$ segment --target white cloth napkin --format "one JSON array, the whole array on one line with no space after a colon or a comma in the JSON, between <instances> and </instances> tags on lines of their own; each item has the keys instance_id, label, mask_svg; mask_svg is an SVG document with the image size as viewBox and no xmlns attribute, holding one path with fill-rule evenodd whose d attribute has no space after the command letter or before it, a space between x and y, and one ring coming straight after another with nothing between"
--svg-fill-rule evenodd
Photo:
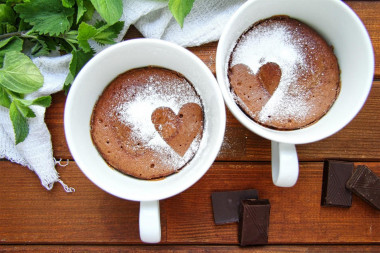
<instances>
[{"instance_id":1,"label":"white cloth napkin","mask_svg":"<svg viewBox=\"0 0 380 253\"><path fill-rule=\"evenodd\" d=\"M124 0L124 9L121 20L125 22L124 27L117 41L121 41L128 29L132 23L146 38L157 38L173 42L183 46L197 46L209 42L218 40L228 19L245 0L226 1L222 0L195 0L192 10L186 18L182 30L168 10L167 1L147 0ZM60 182L68 193L75 190L65 185L60 179L55 167L58 162L53 156L51 137L44 120L46 109L38 106L32 107L37 117L29 119L29 134L25 141L17 145L14 144L14 133L7 108L0 106L0 159L4 158L27 167L36 173L40 179L43 186L48 190L52 189L55 182ZM38 66L44 78L44 86L40 89L27 97L32 98L52 94L61 90L68 71L71 55L57 56L39 57L32 60ZM92 43L93 48L98 52L104 48Z\"/></svg>"}]
</instances>

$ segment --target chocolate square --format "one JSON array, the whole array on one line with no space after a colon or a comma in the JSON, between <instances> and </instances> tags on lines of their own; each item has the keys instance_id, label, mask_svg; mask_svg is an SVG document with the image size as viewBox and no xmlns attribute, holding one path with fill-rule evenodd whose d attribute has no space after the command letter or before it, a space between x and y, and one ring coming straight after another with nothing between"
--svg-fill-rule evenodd
<instances>
[{"instance_id":1,"label":"chocolate square","mask_svg":"<svg viewBox=\"0 0 380 253\"><path fill-rule=\"evenodd\" d=\"M346 186L349 189L355 194L357 195L369 204L378 210L380 210L380 178L372 171L368 167L364 165L359 165L354 172L349 180L347 181Z\"/></svg>"},{"instance_id":2,"label":"chocolate square","mask_svg":"<svg viewBox=\"0 0 380 253\"><path fill-rule=\"evenodd\" d=\"M340 161L330 160L324 161L323 180L322 189L321 206L329 206L350 207L352 204L352 195L350 191L346 187L346 183L351 176L355 165L351 162Z\"/></svg>"},{"instance_id":3,"label":"chocolate square","mask_svg":"<svg viewBox=\"0 0 380 253\"><path fill-rule=\"evenodd\" d=\"M243 200L241 203L240 216L239 227L238 232L239 242L241 246L254 245L262 245L268 243L268 231L269 227L270 205L269 200L265 199L260 200Z\"/></svg>"},{"instance_id":4,"label":"chocolate square","mask_svg":"<svg viewBox=\"0 0 380 253\"><path fill-rule=\"evenodd\" d=\"M224 224L231 223L239 221L239 206L241 201L247 199L258 199L258 191L254 189L250 189L248 190L233 191L217 192L213 192L211 196L212 200L212 204L215 224L219 225Z\"/></svg>"}]
</instances>

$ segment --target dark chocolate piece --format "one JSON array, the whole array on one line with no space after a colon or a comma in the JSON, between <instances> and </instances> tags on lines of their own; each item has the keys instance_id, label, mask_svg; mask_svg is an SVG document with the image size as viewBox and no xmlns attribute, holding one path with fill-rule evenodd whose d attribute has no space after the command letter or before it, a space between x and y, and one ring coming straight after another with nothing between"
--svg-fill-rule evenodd
<instances>
[{"instance_id":1,"label":"dark chocolate piece","mask_svg":"<svg viewBox=\"0 0 380 253\"><path fill-rule=\"evenodd\" d=\"M332 160L328 160L324 162L323 178L322 191L321 206L329 206L350 207L352 204L352 195L350 191L346 187L346 182L351 176L355 165L351 162L339 161Z\"/></svg>"},{"instance_id":2,"label":"dark chocolate piece","mask_svg":"<svg viewBox=\"0 0 380 253\"><path fill-rule=\"evenodd\" d=\"M359 165L351 177L346 183L346 187L365 201L378 210L380 210L380 178L372 171L368 167L364 165Z\"/></svg>"},{"instance_id":3,"label":"dark chocolate piece","mask_svg":"<svg viewBox=\"0 0 380 253\"><path fill-rule=\"evenodd\" d=\"M211 194L213 210L215 224L219 225L224 224L231 223L239 221L239 206L241 201L247 199L258 199L258 194L257 190L249 189L250 190L233 191L219 192L215 192Z\"/></svg>"},{"instance_id":4,"label":"dark chocolate piece","mask_svg":"<svg viewBox=\"0 0 380 253\"><path fill-rule=\"evenodd\" d=\"M239 228L238 232L239 242L241 246L254 245L262 245L268 243L268 230L269 226L270 206L269 200L265 199L260 200L243 200L241 203Z\"/></svg>"}]
</instances>

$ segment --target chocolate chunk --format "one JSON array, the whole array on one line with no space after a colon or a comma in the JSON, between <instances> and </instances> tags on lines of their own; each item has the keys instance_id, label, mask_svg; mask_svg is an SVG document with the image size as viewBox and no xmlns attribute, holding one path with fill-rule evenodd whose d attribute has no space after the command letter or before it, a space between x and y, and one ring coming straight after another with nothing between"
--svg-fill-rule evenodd
<instances>
[{"instance_id":1,"label":"chocolate chunk","mask_svg":"<svg viewBox=\"0 0 380 253\"><path fill-rule=\"evenodd\" d=\"M350 191L346 187L346 182L351 176L355 165L351 162L329 160L324 162L323 178L322 191L321 206L331 206L350 207L352 203L352 195Z\"/></svg>"},{"instance_id":2,"label":"chocolate chunk","mask_svg":"<svg viewBox=\"0 0 380 253\"><path fill-rule=\"evenodd\" d=\"M258 199L258 194L257 190L249 189L249 190L218 192L213 192L211 196L212 198L212 202L214 218L215 224L219 225L224 224L231 223L239 221L239 206L241 201L247 199Z\"/></svg>"},{"instance_id":3,"label":"chocolate chunk","mask_svg":"<svg viewBox=\"0 0 380 253\"><path fill-rule=\"evenodd\" d=\"M380 178L372 171L368 167L364 165L359 165L346 184L346 187L365 201L380 211Z\"/></svg>"},{"instance_id":4,"label":"chocolate chunk","mask_svg":"<svg viewBox=\"0 0 380 253\"><path fill-rule=\"evenodd\" d=\"M269 226L270 206L269 200L265 199L260 200L244 200L241 202L240 215L240 219L238 232L239 242L241 246L254 245L262 245L268 243L268 230Z\"/></svg>"}]
</instances>

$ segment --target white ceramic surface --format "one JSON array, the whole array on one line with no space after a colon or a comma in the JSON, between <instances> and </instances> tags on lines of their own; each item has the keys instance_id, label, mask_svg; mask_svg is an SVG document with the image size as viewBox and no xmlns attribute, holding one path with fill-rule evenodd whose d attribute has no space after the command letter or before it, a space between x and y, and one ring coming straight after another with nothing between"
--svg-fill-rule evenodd
<instances>
[{"instance_id":1,"label":"white ceramic surface","mask_svg":"<svg viewBox=\"0 0 380 253\"><path fill-rule=\"evenodd\" d=\"M137 39L119 43L104 50L91 59L83 68L77 76L70 90L66 103L64 117L64 124L66 137L69 148L78 166L89 179L103 190L118 197L135 201L147 201L146 206L153 206L153 216L158 203L151 205L147 203L170 197L184 191L196 182L205 174L216 158L223 140L226 119L223 99L217 83L209 68L197 57L188 50L174 44L160 40L148 39ZM179 172L160 180L153 181L137 179L123 174L109 167L99 154L92 142L90 132L90 120L93 107L104 89L116 76L130 69L154 65L162 67L176 71L184 75L193 85L200 96L204 107L205 123L204 134L198 151L192 160Z\"/></svg>"},{"instance_id":2,"label":"white ceramic surface","mask_svg":"<svg viewBox=\"0 0 380 253\"><path fill-rule=\"evenodd\" d=\"M224 30L218 44L216 60L216 69L217 77L225 102L232 113L243 125L253 132L265 138L275 142L291 144L302 144L317 141L327 137L337 132L350 122L360 110L365 102L372 84L374 72L374 55L372 45L368 34L360 19L346 4L339 0L252 0L245 3L231 18ZM341 91L336 101L327 114L314 124L298 130L286 131L273 130L256 123L247 116L238 106L232 98L226 72L230 53L240 35L256 22L275 15L286 15L299 20L309 25L321 34L329 44L333 45L339 64L341 72ZM292 186L298 178L298 166L295 175L293 172L293 184L286 178L284 186ZM283 174L276 171L276 175Z\"/></svg>"}]
</instances>

